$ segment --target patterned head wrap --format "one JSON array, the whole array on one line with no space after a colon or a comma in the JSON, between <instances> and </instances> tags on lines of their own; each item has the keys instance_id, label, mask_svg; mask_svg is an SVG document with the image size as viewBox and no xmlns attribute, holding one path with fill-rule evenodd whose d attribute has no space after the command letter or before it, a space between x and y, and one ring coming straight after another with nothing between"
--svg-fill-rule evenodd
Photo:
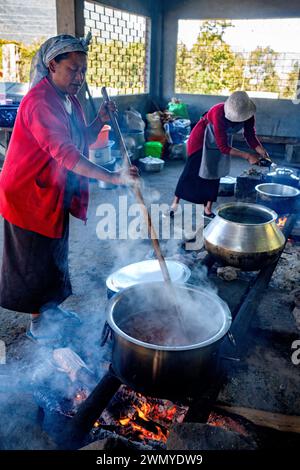
<instances>
[{"instance_id":1,"label":"patterned head wrap","mask_svg":"<svg viewBox=\"0 0 300 470\"><path fill-rule=\"evenodd\" d=\"M89 32L85 38L77 38L73 36L63 34L50 38L42 44L40 48L33 58L31 63L30 76L30 88L31 88L41 81L44 77L48 75L49 69L48 71L49 62L60 54L71 52L82 52L87 54L89 44L91 40L91 33Z\"/></svg>"}]
</instances>

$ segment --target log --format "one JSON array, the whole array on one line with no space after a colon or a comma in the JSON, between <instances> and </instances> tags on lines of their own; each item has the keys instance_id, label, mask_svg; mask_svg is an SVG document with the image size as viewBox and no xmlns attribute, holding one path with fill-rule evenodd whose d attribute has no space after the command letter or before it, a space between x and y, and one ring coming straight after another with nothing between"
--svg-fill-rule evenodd
<instances>
[{"instance_id":1,"label":"log","mask_svg":"<svg viewBox=\"0 0 300 470\"><path fill-rule=\"evenodd\" d=\"M300 433L300 416L290 415L286 415L262 410L243 407L230 406L218 405L217 403L216 407L217 409L241 416L251 421L256 425L265 427L269 427L277 430L283 432Z\"/></svg>"}]
</instances>

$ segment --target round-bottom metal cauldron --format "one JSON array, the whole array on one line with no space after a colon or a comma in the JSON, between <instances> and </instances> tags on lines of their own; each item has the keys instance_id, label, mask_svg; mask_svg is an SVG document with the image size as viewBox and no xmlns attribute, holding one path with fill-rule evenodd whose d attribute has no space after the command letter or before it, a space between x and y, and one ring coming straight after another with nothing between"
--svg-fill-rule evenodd
<instances>
[{"instance_id":1,"label":"round-bottom metal cauldron","mask_svg":"<svg viewBox=\"0 0 300 470\"><path fill-rule=\"evenodd\" d=\"M208 373L214 373L211 368L217 354L219 344L231 325L231 314L226 303L212 292L189 285L173 284L174 289L167 290L165 282L153 282L134 285L119 292L110 299L107 308L107 321L112 333L112 367L118 378L135 390L152 396L167 397L188 397L203 387ZM184 326L184 332L180 326L174 306L175 302L179 306L179 310Z\"/></svg>"},{"instance_id":2,"label":"round-bottom metal cauldron","mask_svg":"<svg viewBox=\"0 0 300 470\"><path fill-rule=\"evenodd\" d=\"M281 252L285 242L285 238L281 231L276 224L277 214L269 208L257 204L237 203L232 202L221 206L217 210L217 215L208 225L204 231L204 244L206 249L210 253L217 259L229 265L248 271L261 269L262 267L275 261Z\"/></svg>"}]
</instances>

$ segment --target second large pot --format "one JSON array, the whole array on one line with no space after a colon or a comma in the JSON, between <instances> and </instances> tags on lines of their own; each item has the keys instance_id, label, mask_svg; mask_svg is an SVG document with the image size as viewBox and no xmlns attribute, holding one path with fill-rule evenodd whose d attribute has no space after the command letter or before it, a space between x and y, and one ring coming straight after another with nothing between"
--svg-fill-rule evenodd
<instances>
[{"instance_id":1,"label":"second large pot","mask_svg":"<svg viewBox=\"0 0 300 470\"><path fill-rule=\"evenodd\" d=\"M259 203L271 208L275 210L279 214L290 214L298 211L298 209L300 192L297 188L290 186L282 184L272 183L265 183L263 184L258 184L255 188L257 195L256 199Z\"/></svg>"},{"instance_id":2,"label":"second large pot","mask_svg":"<svg viewBox=\"0 0 300 470\"><path fill-rule=\"evenodd\" d=\"M174 290L170 293L165 282L153 282L135 285L118 292L110 301L107 307L107 321L111 330L113 339L112 362L113 369L120 380L134 389L151 396L168 397L185 397L199 390L204 384L207 373L211 371L213 361L219 344L231 325L231 315L227 304L212 292L185 284L173 284ZM185 327L184 336L174 311L174 302L178 303ZM186 333L190 337L186 343Z\"/></svg>"},{"instance_id":3,"label":"second large pot","mask_svg":"<svg viewBox=\"0 0 300 470\"><path fill-rule=\"evenodd\" d=\"M235 202L222 205L218 208L216 217L208 224L204 231L204 244L208 252L218 259L229 265L239 268L246 271L257 270L270 263L276 260L284 246L285 238L281 231L276 224L277 214L272 210L268 208L257 204L237 203L233 203Z\"/></svg>"}]
</instances>

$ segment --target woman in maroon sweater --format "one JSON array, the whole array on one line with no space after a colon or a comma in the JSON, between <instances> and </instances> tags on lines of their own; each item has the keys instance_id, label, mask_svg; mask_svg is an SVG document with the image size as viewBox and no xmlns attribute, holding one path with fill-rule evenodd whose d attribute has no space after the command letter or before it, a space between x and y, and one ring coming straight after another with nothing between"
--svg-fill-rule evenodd
<instances>
[{"instance_id":1,"label":"woman in maroon sweater","mask_svg":"<svg viewBox=\"0 0 300 470\"><path fill-rule=\"evenodd\" d=\"M137 176L137 169L131 166L128 176L122 172L110 172L88 161L88 145L94 141L108 117L106 106L102 105L95 120L87 126L76 94L84 82L87 65L87 51L88 41L63 34L45 41L33 62L31 73L32 87L20 105L0 179L0 212L4 218L4 245L0 289L0 305L6 309L33 314L27 334L32 340L61 342L64 326L80 324L79 316L58 306L72 293L68 268L68 253L69 219L70 214L85 221L88 203L88 177L118 184L126 183ZM115 109L114 104L110 104L111 110Z\"/></svg>"},{"instance_id":2,"label":"woman in maroon sweater","mask_svg":"<svg viewBox=\"0 0 300 470\"><path fill-rule=\"evenodd\" d=\"M256 107L245 92L237 91L230 96L225 103L220 103L212 107L198 122L192 131L187 144L188 158L184 169L179 179L175 192L175 197L171 207L171 216L176 211L180 198L198 204L204 204L204 215L210 218L214 217L212 210L212 204L217 198L220 178L229 174L230 168L230 156L244 158L251 164L256 164L261 157L266 157L267 153L257 138L255 132L255 122L254 115ZM232 134L244 128L244 137L248 144L256 153L245 152L232 147Z\"/></svg>"}]
</instances>

